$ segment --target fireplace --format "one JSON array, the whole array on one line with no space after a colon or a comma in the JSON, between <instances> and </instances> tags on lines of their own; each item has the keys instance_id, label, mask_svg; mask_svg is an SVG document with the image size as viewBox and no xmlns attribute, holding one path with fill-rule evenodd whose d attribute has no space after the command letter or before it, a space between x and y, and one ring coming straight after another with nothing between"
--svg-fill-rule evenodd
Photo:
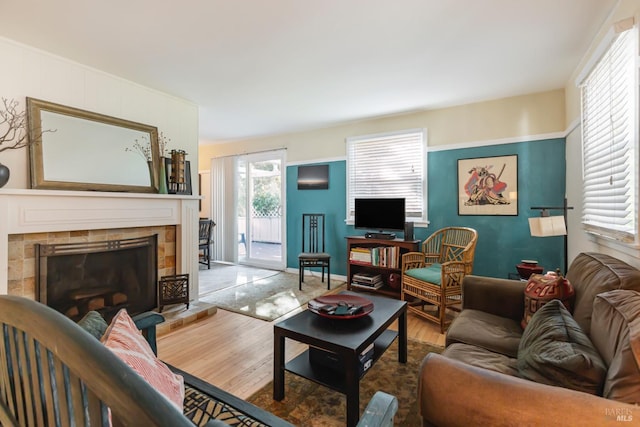
<instances>
[{"instance_id":1,"label":"fireplace","mask_svg":"<svg viewBox=\"0 0 640 427\"><path fill-rule=\"evenodd\" d=\"M34 244L74 243L134 238L158 234L157 277L179 274L190 274L190 295L198 296L198 196L184 195L160 195L154 194L53 190L11 189L1 188L0 193L0 293L25 297L37 300Z\"/></svg>"},{"instance_id":2,"label":"fireplace","mask_svg":"<svg viewBox=\"0 0 640 427\"><path fill-rule=\"evenodd\" d=\"M154 309L157 305L158 247L158 235L144 237L79 243L35 244L35 261L36 299L77 321L90 310L97 310L109 321L119 309L126 308L130 315L134 315Z\"/></svg>"}]
</instances>

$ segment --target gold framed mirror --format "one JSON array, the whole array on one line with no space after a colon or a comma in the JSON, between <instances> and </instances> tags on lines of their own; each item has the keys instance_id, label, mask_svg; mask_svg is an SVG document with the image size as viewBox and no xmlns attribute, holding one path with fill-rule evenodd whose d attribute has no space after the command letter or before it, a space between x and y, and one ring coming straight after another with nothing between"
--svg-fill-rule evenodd
<instances>
[{"instance_id":1,"label":"gold framed mirror","mask_svg":"<svg viewBox=\"0 0 640 427\"><path fill-rule=\"evenodd\" d=\"M31 188L38 189L86 190L97 191L146 192L157 192L158 173L160 157L158 141L158 131L156 127L32 98L27 98L27 116L29 137L30 179Z\"/></svg>"}]
</instances>

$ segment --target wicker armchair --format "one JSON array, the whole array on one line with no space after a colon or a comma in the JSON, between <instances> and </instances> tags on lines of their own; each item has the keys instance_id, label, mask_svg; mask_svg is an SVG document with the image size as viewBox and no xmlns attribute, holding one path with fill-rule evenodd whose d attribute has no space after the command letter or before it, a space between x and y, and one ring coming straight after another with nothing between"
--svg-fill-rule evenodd
<instances>
[{"instance_id":1,"label":"wicker armchair","mask_svg":"<svg viewBox=\"0 0 640 427\"><path fill-rule=\"evenodd\" d=\"M446 317L446 308L460 303L462 290L461 285L464 276L472 273L474 256L477 239L477 231L473 229L464 227L448 227L437 231L425 240L422 245L422 252L410 252L402 255L402 276L401 299L410 302L408 306L409 311L429 320L440 324L442 334L450 322ZM436 312L425 310L427 304L436 308Z\"/></svg>"}]
</instances>

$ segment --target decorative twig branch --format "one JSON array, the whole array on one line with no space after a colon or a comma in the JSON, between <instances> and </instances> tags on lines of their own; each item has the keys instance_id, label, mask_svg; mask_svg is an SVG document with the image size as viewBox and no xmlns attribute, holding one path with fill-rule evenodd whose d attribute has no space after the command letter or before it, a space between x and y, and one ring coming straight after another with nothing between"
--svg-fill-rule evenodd
<instances>
[{"instance_id":1,"label":"decorative twig branch","mask_svg":"<svg viewBox=\"0 0 640 427\"><path fill-rule=\"evenodd\" d=\"M137 153L140 155L147 161L151 161L152 159L150 143L144 136L140 136L143 141L142 143L137 139L134 140L133 148L126 147L124 151Z\"/></svg>"},{"instance_id":2,"label":"decorative twig branch","mask_svg":"<svg viewBox=\"0 0 640 427\"><path fill-rule=\"evenodd\" d=\"M6 150L23 148L30 145L35 141L30 141L27 137L27 120L26 111L22 111L18 110L18 101L14 99L9 100L3 97L2 102L4 107L0 112L0 153ZM55 132L55 130L45 130L40 133L41 136L44 132Z\"/></svg>"},{"instance_id":3,"label":"decorative twig branch","mask_svg":"<svg viewBox=\"0 0 640 427\"><path fill-rule=\"evenodd\" d=\"M160 156L163 157L167 154L168 154L168 145L170 144L171 140L171 139L167 137L162 133L164 132L160 132L158 137L159 149Z\"/></svg>"},{"instance_id":4,"label":"decorative twig branch","mask_svg":"<svg viewBox=\"0 0 640 427\"><path fill-rule=\"evenodd\" d=\"M0 113L0 129L4 128L4 132L0 136L0 152L10 149L18 149L28 145L26 130L26 111L18 111L18 101L13 99L10 101L5 98L2 98L4 109ZM3 144L13 142L13 144L5 145Z\"/></svg>"},{"instance_id":5,"label":"decorative twig branch","mask_svg":"<svg viewBox=\"0 0 640 427\"><path fill-rule=\"evenodd\" d=\"M124 151L130 152L134 152L142 156L148 161L152 161L152 153L150 141L144 136L141 136L142 142L135 138L132 148L126 147ZM164 157L167 153L168 149L167 147L171 141L171 138L166 137L161 131L158 136L158 144L160 157Z\"/></svg>"}]
</instances>

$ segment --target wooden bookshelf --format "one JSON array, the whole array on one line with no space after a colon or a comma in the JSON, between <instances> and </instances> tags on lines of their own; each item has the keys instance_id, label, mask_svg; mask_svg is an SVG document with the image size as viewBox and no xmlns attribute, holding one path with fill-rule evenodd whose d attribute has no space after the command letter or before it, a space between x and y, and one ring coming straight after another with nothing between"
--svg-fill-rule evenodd
<instances>
[{"instance_id":1,"label":"wooden bookshelf","mask_svg":"<svg viewBox=\"0 0 640 427\"><path fill-rule=\"evenodd\" d=\"M401 260L402 254L413 251L420 251L420 240L387 239L367 238L363 236L347 236L347 289L352 291L377 293L399 298L400 296L400 289L393 289L388 285L390 274L394 273L401 274ZM352 286L352 281L353 275L359 273L381 274L384 284L380 289L368 289L360 287ZM352 248L361 254L365 254L367 250L371 251L376 248L396 248L392 250L381 249L376 252L385 254L382 263L379 259L370 261L359 259L351 260ZM392 252L394 259L388 259Z\"/></svg>"}]
</instances>

